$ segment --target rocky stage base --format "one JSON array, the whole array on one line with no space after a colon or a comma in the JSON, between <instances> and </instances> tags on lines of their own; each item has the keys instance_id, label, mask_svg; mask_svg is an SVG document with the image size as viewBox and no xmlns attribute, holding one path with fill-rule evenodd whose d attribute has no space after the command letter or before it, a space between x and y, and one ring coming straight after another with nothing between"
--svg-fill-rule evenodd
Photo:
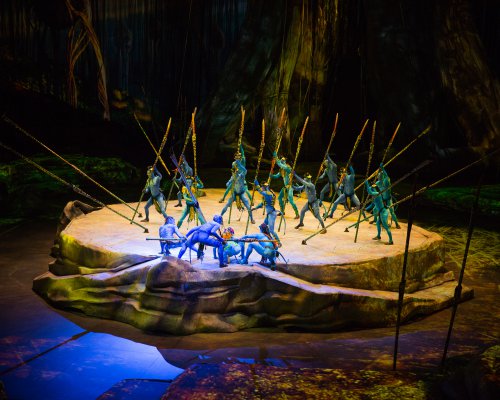
<instances>
[{"instance_id":1,"label":"rocky stage base","mask_svg":"<svg viewBox=\"0 0 500 400\"><path fill-rule=\"evenodd\" d=\"M226 268L220 269L208 250L203 262L191 259L188 251L181 261L174 256L161 257L158 242L144 240L148 237L156 237L163 218L152 209L147 233L107 209L95 210L78 202L70 202L65 208L52 252L54 260L49 266L49 271L33 280L33 289L56 307L78 310L88 315L126 322L144 330L178 334L189 334L199 332L228 332L259 327L274 327L314 331L385 326L395 324L399 284L404 252L406 225L392 231L395 244L391 246L371 239L376 233L375 225L361 224L356 244L353 229L345 233L345 228L357 220L357 213L330 227L327 234L317 236L303 246L302 240L317 229L318 223L310 213L305 220L305 227L295 230L296 220L287 214L280 233L283 244L282 251L287 261L279 263L277 272L256 264L260 256L253 253L250 259L253 265L240 265L237 259ZM444 270L444 241L440 236L414 225L411 236L406 289L402 314L402 321L441 310L451 304L456 283L452 273ZM223 190L207 189L207 196L200 201L205 217L210 218L223 208L218 202ZM224 217L225 223L235 229L237 237L244 234L247 216L246 212L241 213L234 207L229 224L227 213ZM256 231L264 216L258 210L255 214L256 225L249 224L249 233ZM110 205L114 209L128 216L132 212L123 205ZM167 212L177 219L182 211L168 204ZM472 290L463 287L463 299L472 298ZM180 229L184 232L194 226L192 222ZM297 199L299 209L305 200ZM340 216L342 211L337 209L336 216Z\"/></svg>"}]
</instances>

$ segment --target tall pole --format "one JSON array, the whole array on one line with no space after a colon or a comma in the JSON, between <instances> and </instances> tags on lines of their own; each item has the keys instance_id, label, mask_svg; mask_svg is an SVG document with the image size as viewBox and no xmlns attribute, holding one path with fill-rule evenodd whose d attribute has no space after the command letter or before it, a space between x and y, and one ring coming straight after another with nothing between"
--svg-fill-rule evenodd
<instances>
[{"instance_id":1,"label":"tall pole","mask_svg":"<svg viewBox=\"0 0 500 400\"><path fill-rule=\"evenodd\" d=\"M334 138L336 134L338 121L339 114L337 112L335 119L334 126L325 154L321 163L316 177L314 181L314 184L316 184L318 180L322 170L322 167L328 155Z\"/></svg>"},{"instance_id":2,"label":"tall pole","mask_svg":"<svg viewBox=\"0 0 500 400\"><path fill-rule=\"evenodd\" d=\"M406 273L410 239L413 222L414 211L415 205L415 200L417 181L417 174L415 174L412 194L409 212L408 215L407 232L406 237L405 250L403 262L401 280L399 285L396 329L394 349L393 358L393 370L396 370L399 336L402 309L403 305L404 295L406 284Z\"/></svg>"},{"instance_id":3,"label":"tall pole","mask_svg":"<svg viewBox=\"0 0 500 400\"><path fill-rule=\"evenodd\" d=\"M372 131L372 133L370 145L369 154L366 172L365 176L365 180L367 179L369 172L371 164L373 154L374 150L374 146L376 127L376 121L374 121ZM358 216L358 222L356 226L356 229L354 241L356 244L358 235L359 227L359 222L364 209L365 208L360 206L360 208ZM362 202L364 205L365 193L365 187L363 187L363 191Z\"/></svg>"},{"instance_id":4,"label":"tall pole","mask_svg":"<svg viewBox=\"0 0 500 400\"><path fill-rule=\"evenodd\" d=\"M260 165L265 145L265 121L266 120L262 119L262 128L261 141L260 145L258 158L257 165L254 182L258 179L258 175L260 167ZM250 214L248 213L245 231L245 235L247 234L249 225L250 218ZM254 199L256 188L255 184L254 184L252 192L251 203L252 205Z\"/></svg>"},{"instance_id":5,"label":"tall pole","mask_svg":"<svg viewBox=\"0 0 500 400\"><path fill-rule=\"evenodd\" d=\"M453 328L455 316L461 299L462 285L466 264L470 244L474 228L474 217L477 210L480 196L480 193L484 172L480 176L477 186L476 191L475 199L471 208L468 231L468 233L461 269L457 285L455 289L454 295L452 312L444 349L441 364L443 366L445 362Z\"/></svg>"},{"instance_id":6,"label":"tall pole","mask_svg":"<svg viewBox=\"0 0 500 400\"><path fill-rule=\"evenodd\" d=\"M297 146L297 148L294 160L290 174L289 178L289 182L285 189L286 190L285 195L284 210L286 206L288 199L288 192L290 188L292 185L293 180L293 176L300 151L302 144L307 125L309 120L309 116L307 116L305 121L303 127ZM282 223L284 219L284 212L281 213L280 223L278 228L278 232L280 230Z\"/></svg>"},{"instance_id":7,"label":"tall pole","mask_svg":"<svg viewBox=\"0 0 500 400\"><path fill-rule=\"evenodd\" d=\"M168 134L170 130L171 124L172 119L170 117L169 119L166 130L159 149L154 162L152 166L152 170L154 171L156 167L156 166L167 140ZM143 197L148 184L149 176L148 178L144 188L141 192L140 198L134 211L134 213L131 219L131 224L134 219Z\"/></svg>"},{"instance_id":8,"label":"tall pole","mask_svg":"<svg viewBox=\"0 0 500 400\"><path fill-rule=\"evenodd\" d=\"M245 110L242 105L241 108L241 121L239 131L236 153L239 152L242 141L243 131L244 133L245 114ZM234 193L234 189L236 177L236 172L237 168L236 166L235 171L232 171L232 178L233 178L231 187L231 191L230 195L232 200L230 206L229 214L228 219L228 224L230 223L231 219L233 204L236 199Z\"/></svg>"}]
</instances>

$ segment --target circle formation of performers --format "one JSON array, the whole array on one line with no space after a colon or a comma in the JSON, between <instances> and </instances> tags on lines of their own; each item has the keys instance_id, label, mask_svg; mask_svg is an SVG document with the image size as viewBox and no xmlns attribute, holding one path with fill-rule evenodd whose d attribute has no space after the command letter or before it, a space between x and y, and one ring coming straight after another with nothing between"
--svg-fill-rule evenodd
<instances>
[{"instance_id":1,"label":"circle formation of performers","mask_svg":"<svg viewBox=\"0 0 500 400\"><path fill-rule=\"evenodd\" d=\"M182 213L176 224L174 217L166 214L167 202L160 188L162 176L155 165L147 169L147 180L143 193L150 195L145 207L145 218L140 222L149 222L149 207L154 204L157 211L165 217L165 224L159 228L159 239L161 254L170 255L172 249L179 248L178 258L182 258L187 250L193 250L198 260L203 260L207 246L213 248L213 257L217 259L221 268L226 267L233 259L242 264L249 264L249 258L254 252L261 256L260 264L275 270L278 257L285 259L281 253L282 242L277 232L285 220L288 205L292 207L294 219L299 220L294 229L303 228L305 215L309 210L318 221L321 228L313 235L327 233L327 228L338 220L354 212L359 212L358 225L371 219L370 224L376 224L377 234L372 240L381 240L382 229L388 237L386 245L393 245L391 226L400 229L391 192L392 184L384 164L380 163L376 171L370 176L374 178L370 184L368 173L364 188L369 197L362 203L356 194L355 171L350 161L339 173L337 164L333 160L328 147L316 179L309 174L300 177L295 170L301 139L296 157L292 165L283 157L278 156L278 146L274 152L268 179L259 183L258 174L263 145L260 152L258 165L251 192L247 181L247 168L244 148L240 141L231 166L231 176L227 182L225 191L219 203L223 204L221 211L210 220L204 217L198 198L204 186L201 179L188 163L183 153L178 160L171 154L176 169L172 184L177 187L177 204L173 207L183 207ZM234 206L241 214L246 210L248 217L245 234L237 236L232 226L224 227L223 219L226 215L230 221ZM255 225L254 211L264 208L264 221L251 233L247 233L249 226ZM295 196L304 193L307 201L300 211L295 203ZM344 208L343 214L329 225L325 225L329 218L333 218L339 205ZM197 224L184 235L180 230L186 220ZM271 188L272 179L278 180L282 186L277 195ZM317 181L321 187L318 197L316 187Z\"/></svg>"}]
</instances>

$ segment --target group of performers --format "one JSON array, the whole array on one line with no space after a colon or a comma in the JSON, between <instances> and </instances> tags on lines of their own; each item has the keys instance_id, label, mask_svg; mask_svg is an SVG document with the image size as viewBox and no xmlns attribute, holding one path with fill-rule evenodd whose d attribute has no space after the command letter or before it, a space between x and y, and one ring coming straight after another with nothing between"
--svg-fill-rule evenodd
<instances>
[{"instance_id":1,"label":"group of performers","mask_svg":"<svg viewBox=\"0 0 500 400\"><path fill-rule=\"evenodd\" d=\"M170 255L170 249L180 248L178 255L180 259L187 250L195 250L197 259L204 259L204 247L208 246L213 248L214 257L218 259L220 268L227 266L231 257L240 257L240 263L247 264L250 256L254 251L262 257L261 263L275 269L280 247L282 243L276 231L275 225L278 217L284 218L287 201L291 205L298 223L294 229L303 228L305 215L309 210L318 221L322 229L318 232L324 235L327 231L324 222L328 218L332 218L339 204L343 205L346 211L360 210L366 219L365 211L372 211L373 221L377 227L377 235L372 239L380 241L382 228L386 231L389 245L393 244L389 216L399 229L399 225L393 206L391 190L391 182L384 165L380 164L374 183L364 182L367 193L373 198L370 204L364 211L355 192L355 171L351 164L341 171L340 179L337 173L337 166L329 154L326 155L318 180L326 179L318 199L315 185L310 174L306 174L302 177L295 172L284 157L280 158L274 152L273 159L280 171L270 174L268 180L261 183L256 178L253 183L255 191L260 195L261 201L254 207L246 179L247 172L244 148L240 145L231 168L231 176L226 185L226 190L219 202L224 202L228 198L220 213L214 216L212 221L206 221L197 199L197 194L204 186L200 178L195 176L185 157L181 156L177 171L180 177L172 180L179 188L176 207L181 207L184 199L184 208L176 225L173 216L167 216L165 209L165 199L160 189L161 175L157 168L148 168L146 185L144 191L151 195L145 206L145 218L142 222L149 222L149 209L154 203L156 208L165 218L165 224L159 228L161 254ZM236 239L233 227L223 228L223 215L235 204L241 212L246 209L250 223L255 224L253 212L264 207L265 217L257 233L246 234ZM308 200L300 212L295 203L294 194L304 192ZM179 230L187 216L189 221L195 220L197 225L183 235ZM270 186L270 179L281 179L283 185L277 196ZM330 207L326 208L324 201L329 201ZM279 209L274 208L278 198ZM325 210L321 216L321 207ZM293 184L294 178L298 184Z\"/></svg>"}]
</instances>

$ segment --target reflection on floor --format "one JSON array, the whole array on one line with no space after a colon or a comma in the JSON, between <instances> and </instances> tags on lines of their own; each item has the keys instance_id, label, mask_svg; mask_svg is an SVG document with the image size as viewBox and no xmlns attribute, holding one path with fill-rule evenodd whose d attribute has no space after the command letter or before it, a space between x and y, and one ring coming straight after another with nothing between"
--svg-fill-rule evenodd
<instances>
[{"instance_id":1,"label":"reflection on floor","mask_svg":"<svg viewBox=\"0 0 500 400\"><path fill-rule=\"evenodd\" d=\"M32 278L46 271L56 223L32 222L0 234L0 379L4 384L9 399L67 399L124 398L158 399L172 380L191 365L202 363L243 363L282 367L287 366L301 368L342 368L346 370L370 369L385 371L391 370L394 328L385 328L360 331L317 334L294 332L268 331L264 330L231 334L202 334L180 337L147 334L125 324L91 318L53 309L31 291ZM497 343L500 330L498 293L499 269L490 269L480 272L470 269L464 283L475 289L475 299L460 305L453 333L449 357L477 353L485 347ZM434 371L439 365L451 311L446 310L402 327L399 349L398 371Z\"/></svg>"}]
</instances>

